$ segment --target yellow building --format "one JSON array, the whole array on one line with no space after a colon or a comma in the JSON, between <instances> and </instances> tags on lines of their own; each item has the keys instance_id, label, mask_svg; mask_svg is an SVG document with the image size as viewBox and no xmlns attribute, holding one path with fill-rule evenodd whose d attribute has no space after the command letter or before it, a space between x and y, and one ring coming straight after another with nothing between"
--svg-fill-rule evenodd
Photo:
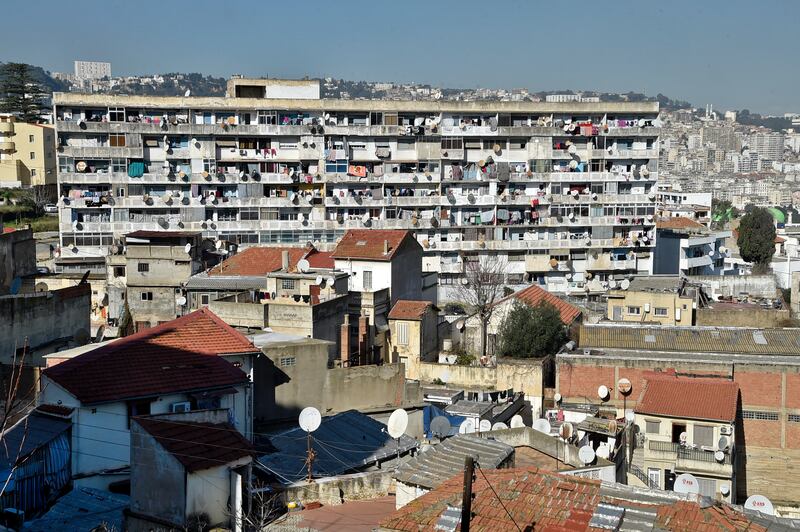
<instances>
[{"instance_id":1,"label":"yellow building","mask_svg":"<svg viewBox=\"0 0 800 532\"><path fill-rule=\"evenodd\" d=\"M435 362L438 350L438 308L429 301L403 300L398 300L388 315L389 332L389 363L401 363L405 365L407 379L419 380L420 362Z\"/></svg>"},{"instance_id":2,"label":"yellow building","mask_svg":"<svg viewBox=\"0 0 800 532\"><path fill-rule=\"evenodd\" d=\"M51 185L55 190L56 180L56 154L55 129L48 125L19 122L13 116L5 115L0 117L0 187L25 187Z\"/></svg>"},{"instance_id":3,"label":"yellow building","mask_svg":"<svg viewBox=\"0 0 800 532\"><path fill-rule=\"evenodd\" d=\"M658 323L664 325L694 325L695 315L699 293L698 287L689 284L679 276L648 276L636 277L630 281L624 280L618 289L608 290L608 300L607 319L614 321L648 323Z\"/></svg>"}]
</instances>

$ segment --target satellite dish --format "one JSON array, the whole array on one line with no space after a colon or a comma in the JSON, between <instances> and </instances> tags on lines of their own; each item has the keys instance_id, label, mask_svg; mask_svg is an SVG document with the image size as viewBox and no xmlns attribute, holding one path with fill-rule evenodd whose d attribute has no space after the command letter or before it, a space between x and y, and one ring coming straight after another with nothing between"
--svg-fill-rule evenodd
<instances>
[{"instance_id":1,"label":"satellite dish","mask_svg":"<svg viewBox=\"0 0 800 532\"><path fill-rule=\"evenodd\" d=\"M191 90L189 89L187 89L184 94L184 97L189 97L191 93Z\"/></svg>"},{"instance_id":2,"label":"satellite dish","mask_svg":"<svg viewBox=\"0 0 800 532\"><path fill-rule=\"evenodd\" d=\"M585 465L589 465L595 460L596 456L595 452L590 445L585 445L580 448L578 452L578 456L581 462Z\"/></svg>"},{"instance_id":3,"label":"satellite dish","mask_svg":"<svg viewBox=\"0 0 800 532\"><path fill-rule=\"evenodd\" d=\"M559 434L563 440L567 440L572 437L574 432L574 428L572 424L568 422L564 422L561 426L559 430Z\"/></svg>"},{"instance_id":4,"label":"satellite dish","mask_svg":"<svg viewBox=\"0 0 800 532\"><path fill-rule=\"evenodd\" d=\"M715 460L720 463L723 463L725 459L725 453L722 451L719 450L715 451L714 456Z\"/></svg>"},{"instance_id":5,"label":"satellite dish","mask_svg":"<svg viewBox=\"0 0 800 532\"><path fill-rule=\"evenodd\" d=\"M674 482L674 492L679 493L686 493L699 494L699 484L697 478L693 475L689 473L684 473L677 476Z\"/></svg>"},{"instance_id":6,"label":"satellite dish","mask_svg":"<svg viewBox=\"0 0 800 532\"><path fill-rule=\"evenodd\" d=\"M451 426L449 420L444 416L437 416L433 418L430 424L430 428L432 435L440 439L446 438L450 434Z\"/></svg>"},{"instance_id":7,"label":"satellite dish","mask_svg":"<svg viewBox=\"0 0 800 532\"><path fill-rule=\"evenodd\" d=\"M169 222L163 217L159 217L157 221L158 225L161 227L165 229L168 228L169 224Z\"/></svg>"},{"instance_id":8,"label":"satellite dish","mask_svg":"<svg viewBox=\"0 0 800 532\"><path fill-rule=\"evenodd\" d=\"M553 398L555 403L557 404L561 402L562 398L562 395L559 393L555 393ZM573 345L574 347L574 344Z\"/></svg>"},{"instance_id":9,"label":"satellite dish","mask_svg":"<svg viewBox=\"0 0 800 532\"><path fill-rule=\"evenodd\" d=\"M617 385L618 390L621 394L626 395L630 393L632 389L632 382L628 379L623 377L618 380ZM623 283L627 281L626 279Z\"/></svg>"},{"instance_id":10,"label":"satellite dish","mask_svg":"<svg viewBox=\"0 0 800 532\"><path fill-rule=\"evenodd\" d=\"M730 492L730 486L726 484L724 484L720 486L720 492L723 496L727 496Z\"/></svg>"},{"instance_id":11,"label":"satellite dish","mask_svg":"<svg viewBox=\"0 0 800 532\"><path fill-rule=\"evenodd\" d=\"M609 391L608 387L604 385L600 385L598 388L597 393L599 398L605 400L609 395Z\"/></svg>"},{"instance_id":12,"label":"satellite dish","mask_svg":"<svg viewBox=\"0 0 800 532\"><path fill-rule=\"evenodd\" d=\"M216 240L215 244L215 248L217 249L221 249L223 246L224 242L221 240Z\"/></svg>"},{"instance_id":13,"label":"satellite dish","mask_svg":"<svg viewBox=\"0 0 800 532\"><path fill-rule=\"evenodd\" d=\"M329 287L333 287L335 283L335 278L333 277L328 277L326 281L326 283Z\"/></svg>"},{"instance_id":14,"label":"satellite dish","mask_svg":"<svg viewBox=\"0 0 800 532\"><path fill-rule=\"evenodd\" d=\"M404 433L408 425L408 413L403 409L396 409L390 416L388 423L388 432L391 437L398 440Z\"/></svg>"},{"instance_id":15,"label":"satellite dish","mask_svg":"<svg viewBox=\"0 0 800 532\"><path fill-rule=\"evenodd\" d=\"M309 263L306 259L302 259L297 262L297 267L300 272L305 273L309 271L310 267Z\"/></svg>"},{"instance_id":16,"label":"satellite dish","mask_svg":"<svg viewBox=\"0 0 800 532\"><path fill-rule=\"evenodd\" d=\"M485 419L480 421L479 426L479 432L486 432L491 431L492 427L492 425L490 421Z\"/></svg>"},{"instance_id":17,"label":"satellite dish","mask_svg":"<svg viewBox=\"0 0 800 532\"><path fill-rule=\"evenodd\" d=\"M366 224L367 223L370 221L370 215L369 213L365 213L362 217L362 223Z\"/></svg>"},{"instance_id":18,"label":"satellite dish","mask_svg":"<svg viewBox=\"0 0 800 532\"><path fill-rule=\"evenodd\" d=\"M320 275L318 275L315 279L315 284L320 285L322 285L324 281L323 277Z\"/></svg>"},{"instance_id":19,"label":"satellite dish","mask_svg":"<svg viewBox=\"0 0 800 532\"><path fill-rule=\"evenodd\" d=\"M610 455L610 448L608 445L604 444L601 443L598 447L595 453L597 457L605 459L609 459Z\"/></svg>"},{"instance_id":20,"label":"satellite dish","mask_svg":"<svg viewBox=\"0 0 800 532\"><path fill-rule=\"evenodd\" d=\"M685 444L687 442L688 438L688 434L685 432L681 432L679 436L679 440L681 444Z\"/></svg>"},{"instance_id":21,"label":"satellite dish","mask_svg":"<svg viewBox=\"0 0 800 532\"><path fill-rule=\"evenodd\" d=\"M468 418L459 426L459 434L470 434L474 433L476 429L475 422L473 418Z\"/></svg>"},{"instance_id":22,"label":"satellite dish","mask_svg":"<svg viewBox=\"0 0 800 532\"><path fill-rule=\"evenodd\" d=\"M627 279L625 279L621 281L620 286L623 290L627 290L630 286L630 281Z\"/></svg>"},{"instance_id":23,"label":"satellite dish","mask_svg":"<svg viewBox=\"0 0 800 532\"><path fill-rule=\"evenodd\" d=\"M550 434L551 430L550 422L546 419L541 418L535 420L532 427L533 429L546 434Z\"/></svg>"},{"instance_id":24,"label":"satellite dish","mask_svg":"<svg viewBox=\"0 0 800 532\"><path fill-rule=\"evenodd\" d=\"M89 332L85 329L81 328L73 333L73 339L76 343L80 345L84 345L90 341L90 336Z\"/></svg>"},{"instance_id":25,"label":"satellite dish","mask_svg":"<svg viewBox=\"0 0 800 532\"><path fill-rule=\"evenodd\" d=\"M19 277L15 277L12 281L10 287L10 295L14 295L18 294L22 286L22 279Z\"/></svg>"},{"instance_id":26,"label":"satellite dish","mask_svg":"<svg viewBox=\"0 0 800 532\"><path fill-rule=\"evenodd\" d=\"M745 509L759 512L768 515L774 515L774 508L770 500L762 495L756 494L747 498L744 504Z\"/></svg>"},{"instance_id":27,"label":"satellite dish","mask_svg":"<svg viewBox=\"0 0 800 532\"><path fill-rule=\"evenodd\" d=\"M491 426L491 430L493 431L500 430L505 430L509 428L507 424L503 422L496 422Z\"/></svg>"},{"instance_id":28,"label":"satellite dish","mask_svg":"<svg viewBox=\"0 0 800 532\"><path fill-rule=\"evenodd\" d=\"M522 416L518 414L516 414L511 418L510 423L510 427L513 428L520 428L525 426L524 423Z\"/></svg>"},{"instance_id":29,"label":"satellite dish","mask_svg":"<svg viewBox=\"0 0 800 532\"><path fill-rule=\"evenodd\" d=\"M729 447L729 438L725 436L721 436L718 441L718 442L717 446L718 450L723 451L727 450Z\"/></svg>"},{"instance_id":30,"label":"satellite dish","mask_svg":"<svg viewBox=\"0 0 800 532\"><path fill-rule=\"evenodd\" d=\"M176 303L178 306L182 306L186 305L187 301L186 297L182 296L180 296L176 298Z\"/></svg>"},{"instance_id":31,"label":"satellite dish","mask_svg":"<svg viewBox=\"0 0 800 532\"><path fill-rule=\"evenodd\" d=\"M625 413L625 418L627 422L631 422L632 423L635 419L635 414L634 410L630 409L627 409Z\"/></svg>"},{"instance_id":32,"label":"satellite dish","mask_svg":"<svg viewBox=\"0 0 800 532\"><path fill-rule=\"evenodd\" d=\"M38 292L45 292L49 290L47 283L43 282L39 282L35 284L35 291Z\"/></svg>"},{"instance_id":33,"label":"satellite dish","mask_svg":"<svg viewBox=\"0 0 800 532\"><path fill-rule=\"evenodd\" d=\"M321 423L321 414L315 407L306 407L301 412L299 416L299 424L301 428L308 433L313 432L318 429Z\"/></svg>"},{"instance_id":34,"label":"satellite dish","mask_svg":"<svg viewBox=\"0 0 800 532\"><path fill-rule=\"evenodd\" d=\"M184 248L186 254L190 253L192 246L190 243L187 243Z\"/></svg>"}]
</instances>

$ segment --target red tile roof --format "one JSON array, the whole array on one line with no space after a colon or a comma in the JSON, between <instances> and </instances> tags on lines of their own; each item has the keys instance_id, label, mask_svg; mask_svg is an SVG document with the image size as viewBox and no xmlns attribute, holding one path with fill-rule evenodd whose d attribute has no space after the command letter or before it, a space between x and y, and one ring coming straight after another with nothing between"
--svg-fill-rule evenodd
<instances>
[{"instance_id":1,"label":"red tile roof","mask_svg":"<svg viewBox=\"0 0 800 532\"><path fill-rule=\"evenodd\" d=\"M229 423L216 424L160 419L156 417L138 417L134 420L190 472L198 471L224 465L248 456L252 456L254 451L250 442Z\"/></svg>"},{"instance_id":2,"label":"red tile roof","mask_svg":"<svg viewBox=\"0 0 800 532\"><path fill-rule=\"evenodd\" d=\"M86 404L102 403L134 398L234 386L248 382L248 376L218 355L242 353L259 353L258 349L240 333L223 322L208 309L204 308L182 317L110 343L46 369L43 374Z\"/></svg>"},{"instance_id":3,"label":"red tile roof","mask_svg":"<svg viewBox=\"0 0 800 532\"><path fill-rule=\"evenodd\" d=\"M307 249L303 247L250 247L231 257L209 270L208 275L245 276L253 276L266 275L282 268L282 251L289 251L289 263L290 269L294 269L299 261L307 253Z\"/></svg>"},{"instance_id":4,"label":"red tile roof","mask_svg":"<svg viewBox=\"0 0 800 532\"><path fill-rule=\"evenodd\" d=\"M497 302L499 304L513 298L518 300L531 306L537 306L544 302L548 303L556 308L560 312L561 319L564 324L569 325L579 317L582 313L581 309L567 302L546 290L536 285L532 285L524 289L520 290Z\"/></svg>"},{"instance_id":5,"label":"red tile roof","mask_svg":"<svg viewBox=\"0 0 800 532\"><path fill-rule=\"evenodd\" d=\"M424 314L429 307L435 307L432 302L428 301L408 300L398 300L392 308L388 316L389 319L409 320L421 320Z\"/></svg>"},{"instance_id":6,"label":"red tile roof","mask_svg":"<svg viewBox=\"0 0 800 532\"><path fill-rule=\"evenodd\" d=\"M361 259L389 261L407 238L413 238L410 231L400 230L356 229L352 229L347 231L340 241L333 253L333 257L337 259ZM388 254L384 254L384 244L388 240Z\"/></svg>"},{"instance_id":7,"label":"red tile roof","mask_svg":"<svg viewBox=\"0 0 800 532\"><path fill-rule=\"evenodd\" d=\"M16 231L16 228L12 227L3 227L3 234L6 234L11 233Z\"/></svg>"},{"instance_id":8,"label":"red tile roof","mask_svg":"<svg viewBox=\"0 0 800 532\"><path fill-rule=\"evenodd\" d=\"M687 217L680 216L676 217L671 217L659 218L656 223L657 229L673 229L678 230L687 229L700 230L708 228L704 225Z\"/></svg>"},{"instance_id":9,"label":"red tile roof","mask_svg":"<svg viewBox=\"0 0 800 532\"><path fill-rule=\"evenodd\" d=\"M677 377L673 375L651 373L646 376L646 384L641 397L635 409L637 413L667 416L669 417L733 422L735 420L740 386L735 382L720 378L703 378Z\"/></svg>"},{"instance_id":10,"label":"red tile roof","mask_svg":"<svg viewBox=\"0 0 800 532\"><path fill-rule=\"evenodd\" d=\"M318 251L314 249L309 252L305 257L312 269L334 269L335 263L332 252L326 252Z\"/></svg>"}]
</instances>

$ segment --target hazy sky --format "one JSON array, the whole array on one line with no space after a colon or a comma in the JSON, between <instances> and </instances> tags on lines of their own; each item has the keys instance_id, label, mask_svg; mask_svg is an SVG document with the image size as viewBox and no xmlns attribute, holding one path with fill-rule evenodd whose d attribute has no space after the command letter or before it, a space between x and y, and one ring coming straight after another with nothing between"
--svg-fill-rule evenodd
<instances>
[{"instance_id":1,"label":"hazy sky","mask_svg":"<svg viewBox=\"0 0 800 532\"><path fill-rule=\"evenodd\" d=\"M744 108L767 113L800 112L800 60L799 45L800 0L566 0L562 1L382 0L295 0L276 2L265 0L0 0L4 20L0 34L0 61L23 61L54 71L72 71L73 59L111 61L114 75L180 71L227 76L233 73L279 77L324 76L360 80L415 81L450 87L526 87L533 90L581 89L624 92L630 90L686 99L699 106L712 102L719 108Z\"/></svg>"}]
</instances>

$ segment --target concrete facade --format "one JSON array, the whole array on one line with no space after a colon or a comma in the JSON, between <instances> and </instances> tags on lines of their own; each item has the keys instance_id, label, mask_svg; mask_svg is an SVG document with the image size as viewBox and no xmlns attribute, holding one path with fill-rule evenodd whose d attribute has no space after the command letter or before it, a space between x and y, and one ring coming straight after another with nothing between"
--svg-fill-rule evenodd
<instances>
[{"instance_id":1,"label":"concrete facade","mask_svg":"<svg viewBox=\"0 0 800 532\"><path fill-rule=\"evenodd\" d=\"M20 278L36 274L36 246L31 229L18 229L7 232L0 231L0 295L7 295L15 278Z\"/></svg>"},{"instance_id":2,"label":"concrete facade","mask_svg":"<svg viewBox=\"0 0 800 532\"><path fill-rule=\"evenodd\" d=\"M405 367L407 379L419 380L419 365L423 362L435 362L437 358L439 345L438 338L438 310L434 307L429 306L420 320L389 319L388 358L387 363L400 363Z\"/></svg>"},{"instance_id":3,"label":"concrete facade","mask_svg":"<svg viewBox=\"0 0 800 532\"><path fill-rule=\"evenodd\" d=\"M32 124L16 121L14 117L2 116L0 120L0 186L19 187L50 186L53 198L55 198L55 186L57 182L56 133L52 126L41 124Z\"/></svg>"}]
</instances>

